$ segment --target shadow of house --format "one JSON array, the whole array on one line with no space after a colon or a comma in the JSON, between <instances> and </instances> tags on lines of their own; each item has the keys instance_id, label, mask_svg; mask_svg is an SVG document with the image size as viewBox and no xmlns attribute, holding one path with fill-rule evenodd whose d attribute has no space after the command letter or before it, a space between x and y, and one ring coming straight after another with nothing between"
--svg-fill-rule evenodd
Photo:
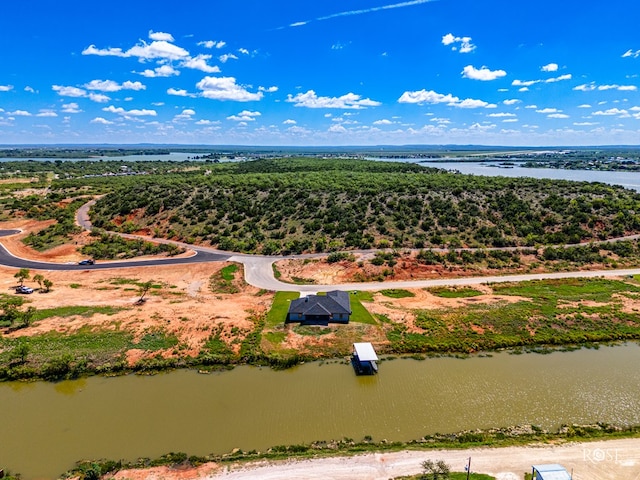
<instances>
[{"instance_id":1,"label":"shadow of house","mask_svg":"<svg viewBox=\"0 0 640 480\"><path fill-rule=\"evenodd\" d=\"M326 326L330 323L348 324L351 315L350 298L348 292L336 291L330 291L325 295L311 295L291 301L286 319L286 323L298 322L302 325L319 325Z\"/></svg>"}]
</instances>

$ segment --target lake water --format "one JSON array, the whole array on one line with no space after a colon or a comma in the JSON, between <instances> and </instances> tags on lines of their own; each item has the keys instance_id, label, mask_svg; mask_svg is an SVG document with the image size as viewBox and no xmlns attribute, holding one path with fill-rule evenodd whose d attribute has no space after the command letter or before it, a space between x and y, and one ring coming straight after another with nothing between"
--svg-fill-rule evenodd
<instances>
[{"instance_id":1,"label":"lake water","mask_svg":"<svg viewBox=\"0 0 640 480\"><path fill-rule=\"evenodd\" d=\"M244 366L230 371L205 375L185 370L148 377L129 376L112 378L97 377L60 383L0 383L0 403L4 414L0 426L0 465L33 479L53 478L83 458L134 459L141 456L156 457L173 450L191 454L226 453L234 448L263 450L271 446L350 437L359 440L370 434L373 438L406 441L428 434L530 423L552 429L564 423L608 422L623 425L640 424L640 347L634 343L620 346L543 355L496 353L491 358L473 357L468 359L438 358L421 361L402 359L381 362L379 376L356 377L350 365L343 363L309 363L286 371Z\"/></svg>"},{"instance_id":2,"label":"lake water","mask_svg":"<svg viewBox=\"0 0 640 480\"><path fill-rule=\"evenodd\" d=\"M597 182L623 186L632 189L640 191L640 172L603 171L587 170L567 170L547 168L526 168L517 164L510 168L500 167L498 163L465 162L430 162L419 163L423 166L441 168L448 170L456 170L464 174L468 174L488 176L525 177L544 179L552 179Z\"/></svg>"}]
</instances>

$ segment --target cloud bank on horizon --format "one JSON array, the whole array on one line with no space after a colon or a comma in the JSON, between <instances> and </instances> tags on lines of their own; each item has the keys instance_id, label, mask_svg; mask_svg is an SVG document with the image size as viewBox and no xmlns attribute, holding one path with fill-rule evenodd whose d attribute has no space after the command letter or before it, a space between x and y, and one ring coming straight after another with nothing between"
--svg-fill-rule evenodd
<instances>
[{"instance_id":1,"label":"cloud bank on horizon","mask_svg":"<svg viewBox=\"0 0 640 480\"><path fill-rule=\"evenodd\" d=\"M346 0L336 12L328 3L244 0L228 4L149 10L138 4L115 0L99 16L73 7L64 12L44 0L37 0L34 5L8 4L4 9L5 25L0 35L4 66L0 72L0 144L73 143L131 143L317 145L434 144L551 145L637 144L640 137L640 42L634 34L633 12L640 12L640 6L631 0L615 0L596 12L583 9L577 18L578 0L511 5L495 0L410 0L402 2ZM603 39L592 32L592 25L615 25L615 32ZM25 30L23 19L30 18L30 27Z\"/></svg>"}]
</instances>

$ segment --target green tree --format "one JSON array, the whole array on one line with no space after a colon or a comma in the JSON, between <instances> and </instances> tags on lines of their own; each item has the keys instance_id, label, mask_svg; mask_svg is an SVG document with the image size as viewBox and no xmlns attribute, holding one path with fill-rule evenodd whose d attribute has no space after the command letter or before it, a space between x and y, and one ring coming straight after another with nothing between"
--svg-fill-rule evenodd
<instances>
[{"instance_id":1,"label":"green tree","mask_svg":"<svg viewBox=\"0 0 640 480\"><path fill-rule=\"evenodd\" d=\"M16 345L13 349L10 354L10 360L17 360L21 363L25 363L28 355L31 349L31 348L26 338L23 337L19 339Z\"/></svg>"},{"instance_id":2,"label":"green tree","mask_svg":"<svg viewBox=\"0 0 640 480\"><path fill-rule=\"evenodd\" d=\"M141 282L138 286L138 293L140 297L136 302L136 304L141 304L145 302L144 296L145 298L145 296L153 285L154 281L153 280L149 280L149 281L142 283Z\"/></svg>"},{"instance_id":3,"label":"green tree","mask_svg":"<svg viewBox=\"0 0 640 480\"><path fill-rule=\"evenodd\" d=\"M446 480L450 478L450 467L444 460L439 460L435 462L431 460L427 460L422 463L423 473L421 477L424 480Z\"/></svg>"},{"instance_id":4,"label":"green tree","mask_svg":"<svg viewBox=\"0 0 640 480\"><path fill-rule=\"evenodd\" d=\"M45 293L46 293L50 292L52 285L53 287L53 282L50 280L45 278L43 281L43 284L45 288Z\"/></svg>"},{"instance_id":5,"label":"green tree","mask_svg":"<svg viewBox=\"0 0 640 480\"><path fill-rule=\"evenodd\" d=\"M20 313L19 308L23 303L22 298L11 297L7 296L8 297L0 298L0 321L8 322L12 324L19 317Z\"/></svg>"},{"instance_id":6,"label":"green tree","mask_svg":"<svg viewBox=\"0 0 640 480\"><path fill-rule=\"evenodd\" d=\"M42 290L43 282L45 279L45 277L41 274L35 274L33 278L34 281L37 282L40 287Z\"/></svg>"},{"instance_id":7,"label":"green tree","mask_svg":"<svg viewBox=\"0 0 640 480\"><path fill-rule=\"evenodd\" d=\"M20 316L21 324L21 328L25 328L30 326L33 320L33 317L36 311L35 307L30 306L25 310L27 311L22 312Z\"/></svg>"},{"instance_id":8,"label":"green tree","mask_svg":"<svg viewBox=\"0 0 640 480\"><path fill-rule=\"evenodd\" d=\"M25 268L21 268L14 276L14 278L17 278L20 283L20 286L23 286L25 280L29 279L30 277L30 270Z\"/></svg>"}]
</instances>

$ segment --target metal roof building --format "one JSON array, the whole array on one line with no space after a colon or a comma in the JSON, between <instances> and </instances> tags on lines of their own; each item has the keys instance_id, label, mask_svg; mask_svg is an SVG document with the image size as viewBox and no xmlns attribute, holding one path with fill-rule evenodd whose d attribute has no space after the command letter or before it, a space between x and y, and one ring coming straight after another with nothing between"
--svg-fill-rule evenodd
<instances>
[{"instance_id":1,"label":"metal roof building","mask_svg":"<svg viewBox=\"0 0 640 480\"><path fill-rule=\"evenodd\" d=\"M572 480L572 476L569 474L565 468L558 464L547 464L545 465L532 465L532 470L533 480Z\"/></svg>"}]
</instances>

